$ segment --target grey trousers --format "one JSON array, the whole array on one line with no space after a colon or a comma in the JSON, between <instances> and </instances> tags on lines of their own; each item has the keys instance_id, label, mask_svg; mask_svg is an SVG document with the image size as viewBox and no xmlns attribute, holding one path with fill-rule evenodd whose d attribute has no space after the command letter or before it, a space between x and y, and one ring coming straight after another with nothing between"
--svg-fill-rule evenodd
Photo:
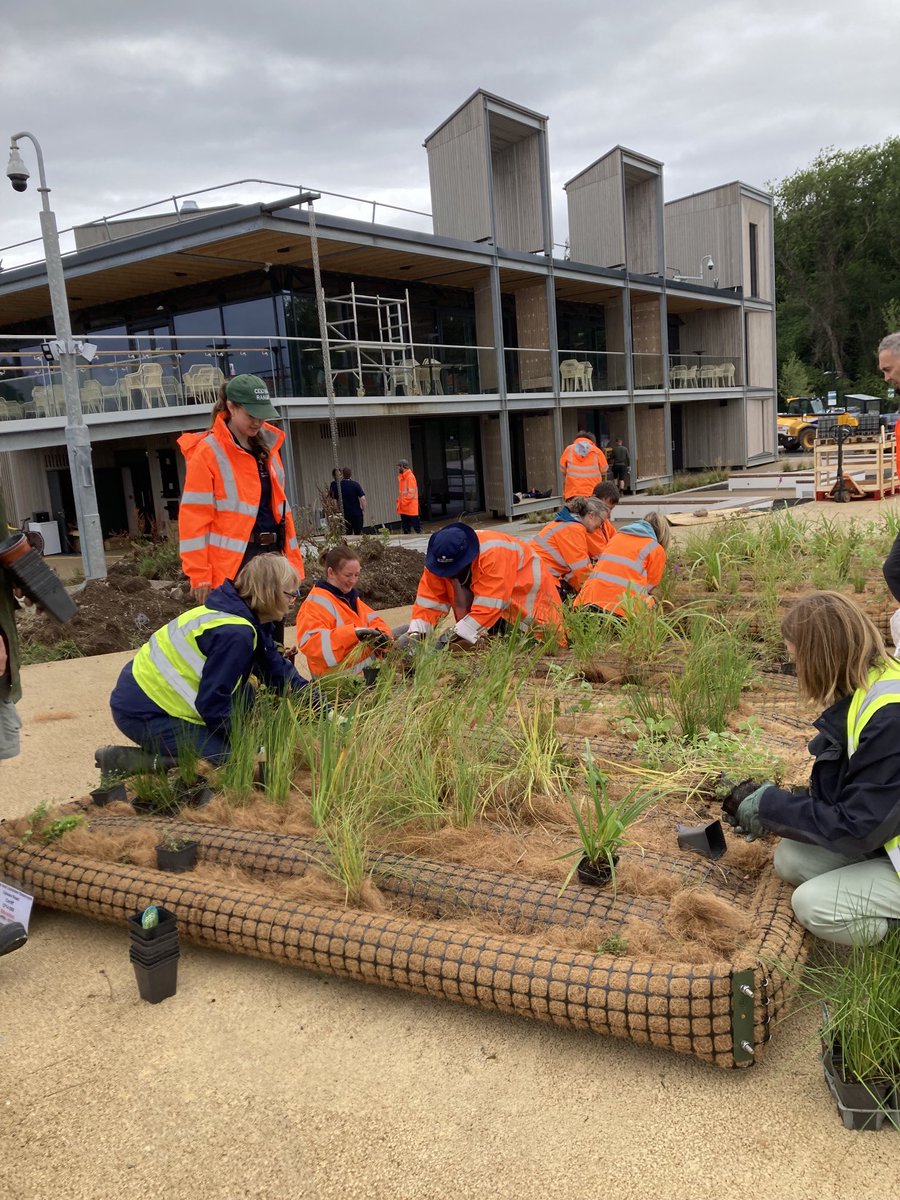
<instances>
[{"instance_id":1,"label":"grey trousers","mask_svg":"<svg viewBox=\"0 0 900 1200\"><path fill-rule=\"evenodd\" d=\"M844 945L879 941L884 937L891 922L900 920L900 878L886 855L874 859L860 860L838 854L818 846L782 839L775 850L774 869L782 879L797 886L791 898L794 912L799 922L814 935L827 941Z\"/></svg>"},{"instance_id":2,"label":"grey trousers","mask_svg":"<svg viewBox=\"0 0 900 1200\"><path fill-rule=\"evenodd\" d=\"M19 733L22 723L15 706L11 701L0 701L0 760L9 759L17 756L20 751L20 742Z\"/></svg>"}]
</instances>

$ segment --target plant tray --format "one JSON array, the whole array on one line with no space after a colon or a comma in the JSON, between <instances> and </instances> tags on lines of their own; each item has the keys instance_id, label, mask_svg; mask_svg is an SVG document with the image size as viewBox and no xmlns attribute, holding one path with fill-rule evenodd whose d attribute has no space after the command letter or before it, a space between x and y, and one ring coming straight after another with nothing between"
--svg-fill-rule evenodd
<instances>
[{"instance_id":1,"label":"plant tray","mask_svg":"<svg viewBox=\"0 0 900 1200\"><path fill-rule=\"evenodd\" d=\"M771 875L758 883L722 882L723 873L705 860L647 853L640 860L668 871L680 870L721 895L729 895L755 914L756 937L734 960L686 963L593 953L536 942L526 928L554 923L583 926L588 920L600 920L613 935L634 918L658 922L665 911L662 900L573 883L560 894L557 882L384 854L372 865L374 882L401 905L408 901L424 918L303 900L286 901L264 890L267 875L301 875L322 857L323 847L305 838L184 822L180 832L201 842L204 862L236 865L259 875L259 889L185 875L167 875L130 864L102 862L68 853L60 846L22 845L0 825L0 872L12 882L22 881L41 904L121 923L151 902L173 914L184 941L272 959L312 970L666 1048L727 1068L748 1065L758 1057L794 989L785 975L769 976L764 964L776 961L790 967L804 960L806 949L803 930L793 918L789 887ZM465 923L472 913L512 915L523 933L490 935ZM134 827L139 819L100 812L90 818L92 828Z\"/></svg>"},{"instance_id":2,"label":"plant tray","mask_svg":"<svg viewBox=\"0 0 900 1200\"><path fill-rule=\"evenodd\" d=\"M870 1089L861 1083L851 1083L844 1079L830 1049L824 1047L822 1055L823 1068L827 1085L835 1100L838 1112L845 1127L854 1131L878 1130L885 1126L900 1129L900 1091L893 1084L873 1083ZM879 1090L883 1093L881 1103L878 1096Z\"/></svg>"}]
</instances>

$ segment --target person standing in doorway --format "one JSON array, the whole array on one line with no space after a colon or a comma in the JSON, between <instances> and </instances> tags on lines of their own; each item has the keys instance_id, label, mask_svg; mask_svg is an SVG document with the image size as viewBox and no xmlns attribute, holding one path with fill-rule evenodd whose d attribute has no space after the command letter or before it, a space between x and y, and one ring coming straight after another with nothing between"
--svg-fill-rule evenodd
<instances>
[{"instance_id":1,"label":"person standing in doorway","mask_svg":"<svg viewBox=\"0 0 900 1200\"><path fill-rule=\"evenodd\" d=\"M340 488L346 535L361 534L363 530L364 520L367 504L366 495L361 485L352 478L352 472L350 467L343 467L341 471ZM331 486L334 490L333 494L336 498L337 483L333 482Z\"/></svg>"},{"instance_id":2,"label":"person standing in doorway","mask_svg":"<svg viewBox=\"0 0 900 1200\"><path fill-rule=\"evenodd\" d=\"M602 481L608 467L607 458L603 452L597 445L594 435L585 430L579 430L574 442L565 448L560 459L560 466L564 479L563 496L566 501L575 496L591 496L595 486Z\"/></svg>"},{"instance_id":3,"label":"person standing in doorway","mask_svg":"<svg viewBox=\"0 0 900 1200\"><path fill-rule=\"evenodd\" d=\"M401 520L401 532L405 534L414 532L421 533L417 480L411 468L409 461L405 459L399 459L397 464L398 474L398 496L396 510Z\"/></svg>"},{"instance_id":4,"label":"person standing in doorway","mask_svg":"<svg viewBox=\"0 0 900 1200\"><path fill-rule=\"evenodd\" d=\"M628 449L624 444L621 438L616 438L615 443L610 453L611 465L613 478L620 492L626 491L628 474L630 467L630 457Z\"/></svg>"}]
</instances>

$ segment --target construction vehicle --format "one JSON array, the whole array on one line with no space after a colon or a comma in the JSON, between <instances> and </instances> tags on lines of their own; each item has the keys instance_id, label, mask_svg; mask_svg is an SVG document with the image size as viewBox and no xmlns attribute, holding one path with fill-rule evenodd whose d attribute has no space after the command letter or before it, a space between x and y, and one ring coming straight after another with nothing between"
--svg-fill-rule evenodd
<instances>
[{"instance_id":1,"label":"construction vehicle","mask_svg":"<svg viewBox=\"0 0 900 1200\"><path fill-rule=\"evenodd\" d=\"M778 443L791 453L800 450L810 452L814 447L819 419L823 417L832 428L836 425L859 429L860 434L874 435L881 426L890 434L894 433L899 413L884 411L884 401L878 397L860 393L845 395L846 407L829 406L818 397L787 397L777 418Z\"/></svg>"}]
</instances>

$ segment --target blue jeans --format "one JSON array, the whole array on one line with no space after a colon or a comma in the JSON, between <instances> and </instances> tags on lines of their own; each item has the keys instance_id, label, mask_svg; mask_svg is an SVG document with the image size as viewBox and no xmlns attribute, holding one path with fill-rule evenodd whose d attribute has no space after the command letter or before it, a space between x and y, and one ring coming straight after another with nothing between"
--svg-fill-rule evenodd
<instances>
[{"instance_id":1,"label":"blue jeans","mask_svg":"<svg viewBox=\"0 0 900 1200\"><path fill-rule=\"evenodd\" d=\"M227 756L230 747L225 735L212 732L204 725L198 725L163 714L138 718L119 709L113 704L111 710L116 726L128 738L150 753L162 753L177 756L179 746L194 745L200 756L213 763L221 763Z\"/></svg>"}]
</instances>

